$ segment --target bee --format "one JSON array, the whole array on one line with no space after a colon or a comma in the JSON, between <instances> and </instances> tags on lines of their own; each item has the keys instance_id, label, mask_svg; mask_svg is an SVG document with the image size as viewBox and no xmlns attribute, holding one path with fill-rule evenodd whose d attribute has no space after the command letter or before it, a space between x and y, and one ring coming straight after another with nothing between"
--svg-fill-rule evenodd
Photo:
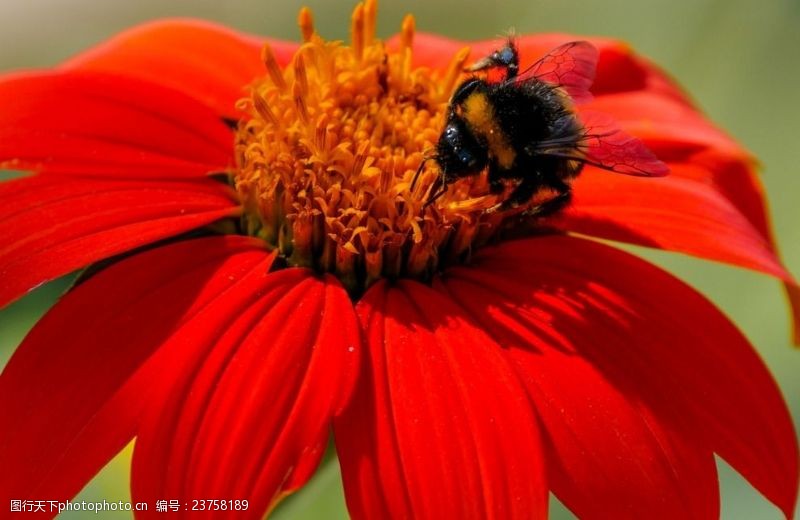
<instances>
[{"instance_id":1,"label":"bee","mask_svg":"<svg viewBox=\"0 0 800 520\"><path fill-rule=\"evenodd\" d=\"M488 169L489 192L495 194L504 193L508 181L515 184L506 199L485 211L491 212L512 210L526 205L535 197L548 192L555 195L526 210L528 215L545 216L563 209L572 200L571 183L586 164L619 173L643 176L664 176L669 170L642 142L622 131L610 116L579 108L592 98L589 90L593 82L598 58L598 50L587 41L574 41L557 47L523 71L519 71L519 53L514 41L510 38L504 46L467 68L468 72L500 72L500 79L494 81L476 75L464 80L456 89L449 103L446 122L433 154L423 160L412 181L412 189L426 162L432 159L438 164L439 175L429 191L426 207L446 192L450 184L462 178L478 175Z\"/></svg>"}]
</instances>

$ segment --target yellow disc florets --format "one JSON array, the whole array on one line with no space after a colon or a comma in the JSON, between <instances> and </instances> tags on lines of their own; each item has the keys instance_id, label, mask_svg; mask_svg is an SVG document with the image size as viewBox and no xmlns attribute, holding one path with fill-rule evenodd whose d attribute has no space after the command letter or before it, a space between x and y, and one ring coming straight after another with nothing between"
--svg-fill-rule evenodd
<instances>
[{"instance_id":1,"label":"yellow disc florets","mask_svg":"<svg viewBox=\"0 0 800 520\"><path fill-rule=\"evenodd\" d=\"M304 41L288 66L282 71L268 45L264 47L263 57L268 75L253 86L251 96L239 103L248 116L240 123L237 138L238 167L233 178L245 208L247 230L278 250L290 265L311 267L320 271L335 273L354 295L379 278L411 277L425 279L445 264L459 261L475 246L497 232L504 217L483 212L497 201L488 191L483 176L458 181L434 204L424 207L437 170L426 170L412 190L412 179L424 156L433 151L443 125L449 97L461 74L469 49L457 53L446 71L412 67L413 17L404 19L399 43L393 51L375 38L375 2L369 1L355 9L352 18L352 45L325 41L314 32L310 11L304 9L299 16Z\"/></svg>"}]
</instances>

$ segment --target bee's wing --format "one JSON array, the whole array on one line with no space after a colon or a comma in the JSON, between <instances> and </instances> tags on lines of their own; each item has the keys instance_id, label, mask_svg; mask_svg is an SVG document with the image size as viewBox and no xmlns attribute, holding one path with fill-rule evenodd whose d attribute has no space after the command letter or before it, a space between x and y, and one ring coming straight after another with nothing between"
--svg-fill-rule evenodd
<instances>
[{"instance_id":1,"label":"bee's wing","mask_svg":"<svg viewBox=\"0 0 800 520\"><path fill-rule=\"evenodd\" d=\"M586 41L574 41L561 45L553 50L523 71L515 78L508 81L517 81L522 82L534 78L551 85L559 87L566 91L575 103L584 103L591 100L592 96L589 90L594 80L598 58L598 52L595 46Z\"/></svg>"},{"instance_id":2,"label":"bee's wing","mask_svg":"<svg viewBox=\"0 0 800 520\"><path fill-rule=\"evenodd\" d=\"M658 177L669 174L669 168L661 161L638 139L623 131L610 115L597 112L584 110L578 114L583 126L577 134L559 135L551 139L534 143L525 148L527 153L534 156L552 156L576 160L608 170L629 175Z\"/></svg>"}]
</instances>

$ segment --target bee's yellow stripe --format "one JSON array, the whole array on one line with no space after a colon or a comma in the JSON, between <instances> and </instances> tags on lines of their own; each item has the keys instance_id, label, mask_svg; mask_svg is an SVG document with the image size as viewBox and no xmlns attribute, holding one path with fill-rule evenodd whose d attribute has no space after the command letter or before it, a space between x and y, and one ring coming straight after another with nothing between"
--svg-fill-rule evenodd
<instances>
[{"instance_id":1,"label":"bee's yellow stripe","mask_svg":"<svg viewBox=\"0 0 800 520\"><path fill-rule=\"evenodd\" d=\"M494 157L502 168L512 168L516 155L516 153L509 141L507 136L497 122L495 113L492 105L485 94L480 92L476 92L469 95L463 103L464 112L463 116L473 132L485 138L488 144L490 154Z\"/></svg>"}]
</instances>

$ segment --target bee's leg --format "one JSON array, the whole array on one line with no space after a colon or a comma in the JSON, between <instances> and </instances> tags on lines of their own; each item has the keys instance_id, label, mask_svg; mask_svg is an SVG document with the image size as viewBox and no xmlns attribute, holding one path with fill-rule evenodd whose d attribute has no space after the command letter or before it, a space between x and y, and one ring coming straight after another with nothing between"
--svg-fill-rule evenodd
<instances>
[{"instance_id":1,"label":"bee's leg","mask_svg":"<svg viewBox=\"0 0 800 520\"><path fill-rule=\"evenodd\" d=\"M439 198L447 192L448 186L446 182L444 182L441 176L436 179L431 187L430 192L431 194L424 204L423 206L423 210L435 202Z\"/></svg>"},{"instance_id":2,"label":"bee's leg","mask_svg":"<svg viewBox=\"0 0 800 520\"><path fill-rule=\"evenodd\" d=\"M509 39L505 46L495 51L490 55L483 58L465 69L467 72L474 72L497 67L506 69L506 79L514 78L517 74L519 69L519 59L517 50L513 40Z\"/></svg>"},{"instance_id":3,"label":"bee's leg","mask_svg":"<svg viewBox=\"0 0 800 520\"><path fill-rule=\"evenodd\" d=\"M525 211L526 216L546 217L554 214L566 207L572 201L572 194L570 190L557 195L553 198L537 206L531 208Z\"/></svg>"},{"instance_id":4,"label":"bee's leg","mask_svg":"<svg viewBox=\"0 0 800 520\"><path fill-rule=\"evenodd\" d=\"M572 201L572 192L569 185L560 180L549 185L558 193L553 198L544 202L525 211L526 216L546 217L556 213L566 207Z\"/></svg>"},{"instance_id":5,"label":"bee's leg","mask_svg":"<svg viewBox=\"0 0 800 520\"><path fill-rule=\"evenodd\" d=\"M506 187L502 181L503 177L503 173L499 166L497 165L495 161L491 161L489 166L488 175L489 189L490 193L496 195L502 193Z\"/></svg>"},{"instance_id":6,"label":"bee's leg","mask_svg":"<svg viewBox=\"0 0 800 520\"><path fill-rule=\"evenodd\" d=\"M524 178L516 187L504 201L486 210L487 213L502 212L514 209L528 202L539 189L541 185L538 176L532 175Z\"/></svg>"},{"instance_id":7,"label":"bee's leg","mask_svg":"<svg viewBox=\"0 0 800 520\"><path fill-rule=\"evenodd\" d=\"M497 195L502 193L505 189L505 185L501 179L495 179L489 178L489 190L491 194Z\"/></svg>"},{"instance_id":8,"label":"bee's leg","mask_svg":"<svg viewBox=\"0 0 800 520\"><path fill-rule=\"evenodd\" d=\"M423 170L426 163L435 157L423 157L421 162L413 177L412 182L410 187L410 191L413 191L416 185L418 179Z\"/></svg>"}]
</instances>

